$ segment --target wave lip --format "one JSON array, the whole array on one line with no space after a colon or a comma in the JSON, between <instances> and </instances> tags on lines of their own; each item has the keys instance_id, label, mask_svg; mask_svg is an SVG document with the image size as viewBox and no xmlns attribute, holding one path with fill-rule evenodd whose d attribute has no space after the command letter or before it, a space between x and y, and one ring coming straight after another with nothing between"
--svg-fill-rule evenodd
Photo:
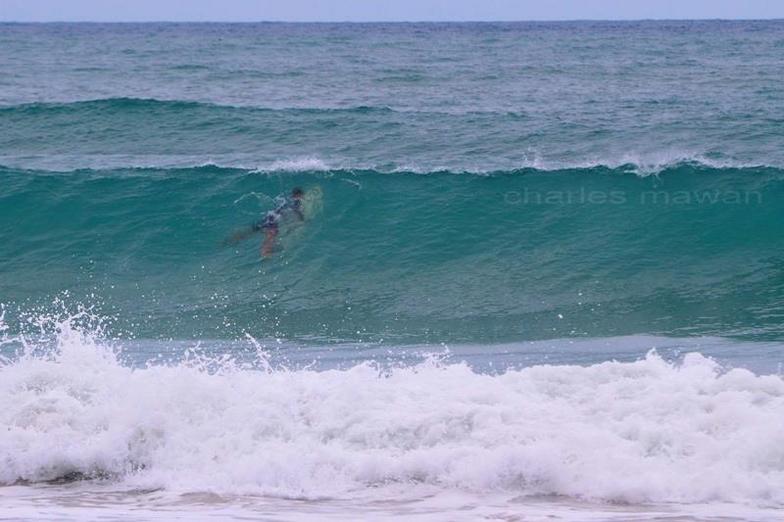
<instances>
[{"instance_id":1,"label":"wave lip","mask_svg":"<svg viewBox=\"0 0 784 522\"><path fill-rule=\"evenodd\" d=\"M677 156L655 161L628 156L613 160L588 160L579 162L528 160L514 166L498 167L425 166L414 163L387 163L379 165L368 162L354 162L324 159L318 155L293 156L259 162L250 158L222 161L210 156L195 159L191 158L161 157L151 161L140 158L136 161L127 155L120 155L111 166L86 164L75 168L32 168L19 165L11 158L0 156L0 171L18 171L63 174L88 171L110 174L115 171L128 171L207 170L242 171L271 174L288 172L322 174L377 174L466 175L497 176L536 173L564 173L569 172L594 173L629 173L644 177L686 169L697 172L724 171L784 170L781 166L759 162L748 162L712 159L701 155L693 156ZM104 162L112 156L101 156L100 160ZM46 162L51 163L52 158L48 157Z\"/></svg>"},{"instance_id":2,"label":"wave lip","mask_svg":"<svg viewBox=\"0 0 784 522\"><path fill-rule=\"evenodd\" d=\"M183 492L209 491L221 494L260 494L304 498L342 497L361 487L420 484L443 491L511 492L517 495L558 495L576 499L634 503L657 502L726 502L784 508L784 380L779 376L757 376L743 369L724 370L700 354L688 354L680 365L669 364L654 353L634 363L609 362L590 366L537 366L496 375L477 374L464 364L441 364L435 358L419 365L382 370L370 363L343 370L324 371L271 369L255 371L225 365L207 372L204 359L192 358L179 365L133 370L118 363L111 351L87 335L66 326L60 329L57 351L45 357L30 355L0 366L0 446L0 485L70 478L112 478L128 486Z\"/></svg>"}]
</instances>

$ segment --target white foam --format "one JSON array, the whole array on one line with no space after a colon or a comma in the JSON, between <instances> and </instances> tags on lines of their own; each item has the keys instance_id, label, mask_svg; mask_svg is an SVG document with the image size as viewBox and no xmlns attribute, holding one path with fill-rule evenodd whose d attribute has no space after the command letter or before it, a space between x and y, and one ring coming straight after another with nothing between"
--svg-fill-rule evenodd
<instances>
[{"instance_id":1,"label":"white foam","mask_svg":"<svg viewBox=\"0 0 784 522\"><path fill-rule=\"evenodd\" d=\"M546 159L536 151L528 151L523 157L520 163L520 168L528 168L546 171L571 170L578 170L602 167L610 169L629 167L631 171L641 176L656 175L668 169L684 164L692 164L716 169L739 168L779 167L772 165L740 161L727 158L723 159L712 158L701 152L676 150L660 150L647 152L628 152L612 157L588 157L578 160Z\"/></svg>"},{"instance_id":2,"label":"white foam","mask_svg":"<svg viewBox=\"0 0 784 522\"><path fill-rule=\"evenodd\" d=\"M407 173L428 174L437 173L474 174L482 175L526 169L534 169L542 171L583 170L601 167L612 169L626 168L642 176L657 174L681 164L690 164L718 169L733 168L784 168L778 161L746 161L729 158L718 159L699 152L668 150L648 152L628 152L621 154L567 158L541 154L537 151L529 150L518 159L486 159L478 163L462 159L446 162L415 161L397 158L381 163L332 159L326 160L314 155L279 159L261 159L252 154L198 155L146 155L142 157L133 155L105 154L91 157L56 154L20 158L0 155L0 165L12 168L35 169L58 172L81 169L109 170L114 169L181 169L210 167L248 170L255 173L354 171L365 171L374 170L384 173Z\"/></svg>"},{"instance_id":3,"label":"white foam","mask_svg":"<svg viewBox=\"0 0 784 522\"><path fill-rule=\"evenodd\" d=\"M494 376L479 374L462 364L443 365L435 361L384 372L367 363L342 371L249 371L228 365L211 374L198 359L171 367L160 366L133 370L118 363L112 351L66 323L59 327L58 350L50 357L29 356L0 365L0 484L45 481L75 473L113 477L128 488L162 488L172 492L209 492L307 498L340 497L397 484L404 487L426 486L442 492L509 493L516 495L562 495L571 498L618 502L732 502L755 506L784 507L784 381L778 376L758 376L741 368L723 373L716 363L698 354L687 355L682 365L672 366L653 353L635 363L608 362L591 366L538 366Z\"/></svg>"},{"instance_id":4,"label":"white foam","mask_svg":"<svg viewBox=\"0 0 784 522\"><path fill-rule=\"evenodd\" d=\"M315 157L304 157L300 158L277 160L265 165L258 167L255 172L276 172L280 171L289 172L318 171L328 171L330 168L327 163L320 159Z\"/></svg>"}]
</instances>

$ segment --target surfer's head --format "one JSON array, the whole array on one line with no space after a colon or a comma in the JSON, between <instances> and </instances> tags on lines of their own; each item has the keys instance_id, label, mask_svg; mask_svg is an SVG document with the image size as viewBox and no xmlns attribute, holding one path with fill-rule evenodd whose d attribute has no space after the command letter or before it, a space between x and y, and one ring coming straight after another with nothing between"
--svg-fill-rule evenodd
<instances>
[{"instance_id":1,"label":"surfer's head","mask_svg":"<svg viewBox=\"0 0 784 522\"><path fill-rule=\"evenodd\" d=\"M304 193L303 189L299 187L295 187L292 191L291 194L292 198L299 199L303 197Z\"/></svg>"}]
</instances>

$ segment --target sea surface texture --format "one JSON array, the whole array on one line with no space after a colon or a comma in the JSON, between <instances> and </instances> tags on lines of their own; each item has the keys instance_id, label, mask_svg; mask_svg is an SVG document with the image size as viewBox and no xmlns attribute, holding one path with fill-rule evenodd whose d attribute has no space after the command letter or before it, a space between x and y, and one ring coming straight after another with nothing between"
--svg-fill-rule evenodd
<instances>
[{"instance_id":1,"label":"sea surface texture","mask_svg":"<svg viewBox=\"0 0 784 522\"><path fill-rule=\"evenodd\" d=\"M0 488L1 518L116 519L247 517L274 520L418 519L601 520L781 520L784 510L784 21L437 24L0 24ZM261 259L262 234L233 242L298 186L304 189L304 221L283 219L272 256Z\"/></svg>"}]
</instances>

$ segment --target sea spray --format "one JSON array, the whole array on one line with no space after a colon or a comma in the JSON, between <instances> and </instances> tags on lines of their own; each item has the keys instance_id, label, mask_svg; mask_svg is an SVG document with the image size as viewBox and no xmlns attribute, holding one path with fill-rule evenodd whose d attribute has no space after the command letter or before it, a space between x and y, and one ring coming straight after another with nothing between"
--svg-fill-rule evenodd
<instances>
[{"instance_id":1,"label":"sea spray","mask_svg":"<svg viewBox=\"0 0 784 522\"><path fill-rule=\"evenodd\" d=\"M130 487L159 488L177 492L202 491L315 498L345 494L357 487L416 482L447 489L474 491L510 491L522 495L563 495L576 498L626 502L733 502L771 506L784 505L784 381L778 376L757 376L744 369L725 370L700 354L688 354L680 365L666 362L654 352L633 363L608 362L589 366L538 366L496 374L479 374L466 365L432 360L413 366L382 369L370 363L333 371L290 370L249 370L218 360L219 372L204 361L133 369L120 364L114 353L88 332L61 325L55 350L48 356L25 356L0 368L0 436L1 484L49 481L70 477L111 479Z\"/></svg>"}]
</instances>

